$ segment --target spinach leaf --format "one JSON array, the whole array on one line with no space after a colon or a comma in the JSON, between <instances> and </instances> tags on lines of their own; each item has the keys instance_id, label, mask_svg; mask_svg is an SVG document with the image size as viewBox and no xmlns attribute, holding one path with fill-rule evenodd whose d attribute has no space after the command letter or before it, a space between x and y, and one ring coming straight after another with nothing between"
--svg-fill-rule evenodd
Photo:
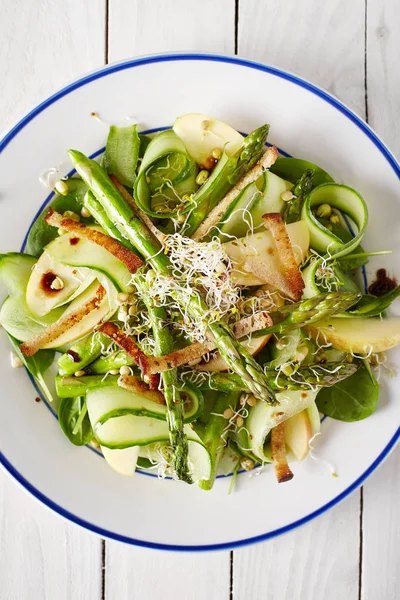
<instances>
[{"instance_id":1,"label":"spinach leaf","mask_svg":"<svg viewBox=\"0 0 400 600\"><path fill-rule=\"evenodd\" d=\"M54 361L55 351L50 349L46 349L40 350L35 354L33 356L27 357L23 355L20 349L20 342L14 338L14 337L7 333L7 335L15 352L22 362L28 371L37 382L46 399L50 402L54 402L54 399L44 379L44 374Z\"/></svg>"},{"instance_id":2,"label":"spinach leaf","mask_svg":"<svg viewBox=\"0 0 400 600\"><path fill-rule=\"evenodd\" d=\"M324 414L335 419L348 422L358 421L367 418L376 411L379 394L379 386L374 376L362 365L355 374L329 388L322 388L318 394L316 402L318 409Z\"/></svg>"},{"instance_id":3,"label":"spinach leaf","mask_svg":"<svg viewBox=\"0 0 400 600\"><path fill-rule=\"evenodd\" d=\"M67 210L75 212L79 214L81 209L83 198L87 190L87 186L81 179L75 178L69 178L68 183L69 193L64 196L57 196L42 212L37 218L33 224L29 232L25 252L34 256L40 256L44 247L58 236L57 228L51 226L45 223L44 219L50 206L55 210L62 214Z\"/></svg>"},{"instance_id":4,"label":"spinach leaf","mask_svg":"<svg viewBox=\"0 0 400 600\"><path fill-rule=\"evenodd\" d=\"M80 446L88 444L92 440L94 436L87 411L87 408L85 398L81 397L74 398L62 398L58 410L59 425L66 436L74 445Z\"/></svg>"}]
</instances>

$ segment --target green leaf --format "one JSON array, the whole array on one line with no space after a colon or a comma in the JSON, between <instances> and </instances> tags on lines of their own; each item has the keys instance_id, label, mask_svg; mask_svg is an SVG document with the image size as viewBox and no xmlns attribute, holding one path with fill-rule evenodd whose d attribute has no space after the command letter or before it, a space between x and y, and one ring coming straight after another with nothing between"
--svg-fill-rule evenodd
<instances>
[{"instance_id":1,"label":"green leaf","mask_svg":"<svg viewBox=\"0 0 400 600\"><path fill-rule=\"evenodd\" d=\"M66 437L75 445L80 446L88 444L94 437L92 429L87 411L86 402L83 397L78 397L74 398L65 398L61 400L58 411L59 424Z\"/></svg>"},{"instance_id":2,"label":"green leaf","mask_svg":"<svg viewBox=\"0 0 400 600\"><path fill-rule=\"evenodd\" d=\"M343 421L350 422L361 420L367 418L376 411L379 394L379 387L378 383L371 373L362 365L358 371L353 375L329 388L322 388L318 394L316 402L318 409L324 414L332 418Z\"/></svg>"},{"instance_id":3,"label":"green leaf","mask_svg":"<svg viewBox=\"0 0 400 600\"><path fill-rule=\"evenodd\" d=\"M70 192L64 196L57 196L42 212L34 222L29 232L25 252L34 256L40 256L44 247L58 236L58 229L45 223L44 219L48 211L49 207L62 214L66 211L72 211L79 214L82 206L83 198L88 188L82 180L78 178L71 178L66 181Z\"/></svg>"},{"instance_id":4,"label":"green leaf","mask_svg":"<svg viewBox=\"0 0 400 600\"><path fill-rule=\"evenodd\" d=\"M37 353L30 357L23 355L20 349L20 342L15 339L14 337L7 333L7 335L15 352L22 362L28 371L37 382L43 394L49 402L54 402L54 399L44 379L44 374L54 361L55 351L50 349L39 350Z\"/></svg>"}]
</instances>

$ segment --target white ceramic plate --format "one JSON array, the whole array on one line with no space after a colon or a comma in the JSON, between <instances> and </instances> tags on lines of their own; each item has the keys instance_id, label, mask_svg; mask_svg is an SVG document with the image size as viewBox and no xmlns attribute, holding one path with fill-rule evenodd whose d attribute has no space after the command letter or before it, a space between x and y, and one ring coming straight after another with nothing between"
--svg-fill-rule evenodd
<instances>
[{"instance_id":1,"label":"white ceramic plate","mask_svg":"<svg viewBox=\"0 0 400 600\"><path fill-rule=\"evenodd\" d=\"M370 213L370 223L363 245L369 249L394 249L391 257L370 263L371 274L382 265L395 275L400 249L398 226L400 215L400 165L368 126L346 107L327 93L296 77L276 69L234 58L206 55L167 55L138 59L106 67L73 83L38 106L15 126L0 143L0 252L19 250L29 226L48 195L37 179L41 172L66 160L66 149L73 147L92 155L104 146L108 128L90 117L94 110L105 120L114 121L133 115L144 129L170 126L178 115L190 112L202 112L222 119L242 131L250 131L266 121L271 124L270 141L289 154L318 163L338 181L354 187L366 197ZM234 493L228 496L229 478L219 479L211 493L203 492L195 487L142 475L125 478L112 471L101 457L88 449L73 447L63 435L44 403L35 403L36 392L25 371L10 368L8 342L3 334L0 339L0 378L2 382L0 431L1 449L0 461L8 472L39 500L68 519L103 536L153 548L181 550L199 550L229 548L269 538L290 530L322 513L357 488L387 455L400 435L400 404L397 396L398 378L384 379L378 412L367 420L351 424L326 419L322 426L322 439L316 453L334 464L338 477L333 478L326 463L309 459L292 467L296 478L284 485L277 485L272 467L257 475L240 474ZM389 354L393 363L399 362L399 350ZM65 164L62 175L71 169Z\"/></svg>"}]
</instances>

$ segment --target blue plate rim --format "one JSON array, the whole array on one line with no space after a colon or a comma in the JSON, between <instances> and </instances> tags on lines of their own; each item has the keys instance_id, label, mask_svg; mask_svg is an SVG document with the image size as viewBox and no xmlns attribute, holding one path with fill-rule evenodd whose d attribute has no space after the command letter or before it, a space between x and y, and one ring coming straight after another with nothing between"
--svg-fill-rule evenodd
<instances>
[{"instance_id":1,"label":"blue plate rim","mask_svg":"<svg viewBox=\"0 0 400 600\"><path fill-rule=\"evenodd\" d=\"M226 63L262 71L293 83L319 97L338 110L359 128L373 143L385 158L400 179L400 165L387 147L369 126L349 108L329 93L299 77L277 68L237 57L212 54L188 53L172 53L168 54L153 55L141 58L131 59L104 67L89 74L64 87L41 103L23 117L0 141L0 153L26 125L49 106L78 88L104 76L123 70L147 65L152 63L196 60ZM364 473L336 497L315 511L283 527L252 537L225 543L202 545L173 545L149 542L117 534L92 524L71 513L43 494L22 475L10 462L2 452L0 452L0 463L7 472L38 500L55 512L74 523L103 537L133 545L161 550L194 552L203 551L228 550L263 541L276 537L307 523L336 505L364 482L387 456L400 438L400 426L386 446Z\"/></svg>"}]
</instances>

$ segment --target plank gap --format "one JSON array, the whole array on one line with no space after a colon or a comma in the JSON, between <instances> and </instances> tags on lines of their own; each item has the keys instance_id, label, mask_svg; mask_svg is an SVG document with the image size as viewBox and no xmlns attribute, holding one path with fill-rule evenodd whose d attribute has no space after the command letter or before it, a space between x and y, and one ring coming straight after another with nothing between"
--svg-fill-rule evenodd
<instances>
[{"instance_id":1,"label":"plank gap","mask_svg":"<svg viewBox=\"0 0 400 600\"><path fill-rule=\"evenodd\" d=\"M105 0L105 35L104 56L104 63L107 65L109 61L109 0Z\"/></svg>"},{"instance_id":2,"label":"plank gap","mask_svg":"<svg viewBox=\"0 0 400 600\"><path fill-rule=\"evenodd\" d=\"M368 105L368 92L367 73L368 37L368 20L367 22L368 16L368 3L367 5L368 0L365 0L364 17L364 91L365 113L365 119L367 123L369 122Z\"/></svg>"},{"instance_id":3,"label":"plank gap","mask_svg":"<svg viewBox=\"0 0 400 600\"><path fill-rule=\"evenodd\" d=\"M106 542L103 538L101 541L101 600L105 600L106 596L105 591L106 569Z\"/></svg>"},{"instance_id":4,"label":"plank gap","mask_svg":"<svg viewBox=\"0 0 400 600\"><path fill-rule=\"evenodd\" d=\"M234 564L233 566L234 560L234 555L233 551L230 551L230 581L229 596L229 600L233 600L233 586L234 568Z\"/></svg>"},{"instance_id":5,"label":"plank gap","mask_svg":"<svg viewBox=\"0 0 400 600\"><path fill-rule=\"evenodd\" d=\"M359 571L358 576L359 574L358 581L358 600L361 600L362 596L362 582L363 560L363 513L364 509L363 494L363 487L360 487L360 505L359 528Z\"/></svg>"},{"instance_id":6,"label":"plank gap","mask_svg":"<svg viewBox=\"0 0 400 600\"><path fill-rule=\"evenodd\" d=\"M239 0L235 0L235 7L234 34L234 54L237 55L238 53L238 40L239 20Z\"/></svg>"}]
</instances>

